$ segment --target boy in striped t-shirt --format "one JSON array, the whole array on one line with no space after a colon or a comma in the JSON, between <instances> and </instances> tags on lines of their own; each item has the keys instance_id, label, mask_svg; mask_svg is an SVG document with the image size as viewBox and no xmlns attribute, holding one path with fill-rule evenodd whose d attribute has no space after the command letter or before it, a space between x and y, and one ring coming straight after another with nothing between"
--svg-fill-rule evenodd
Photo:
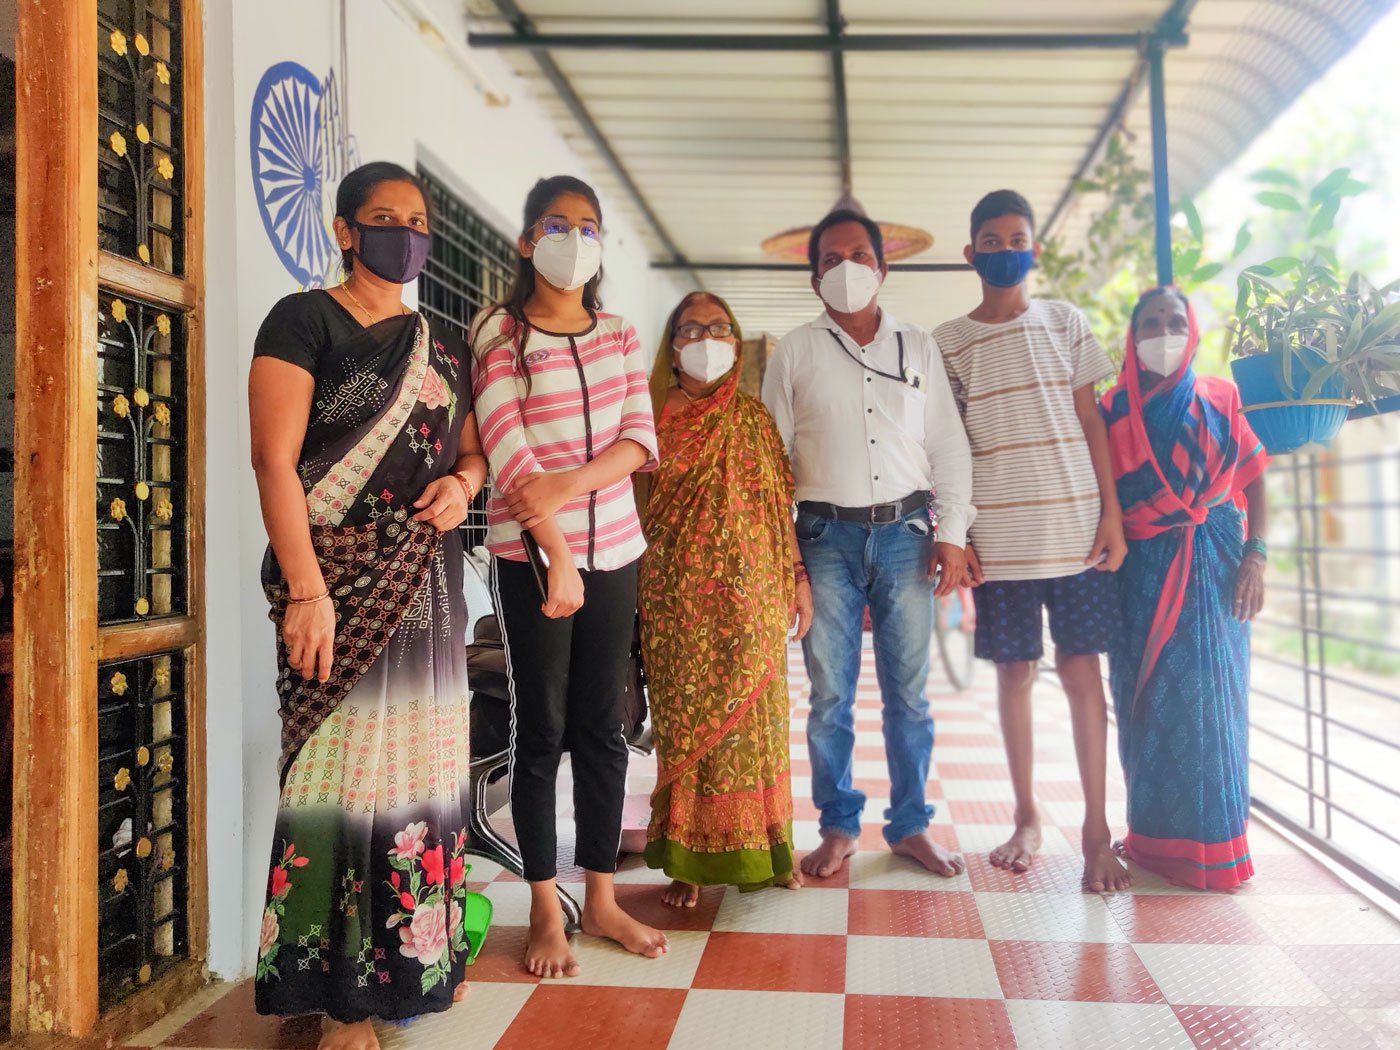
<instances>
[{"instance_id":1,"label":"boy in striped t-shirt","mask_svg":"<svg viewBox=\"0 0 1400 1050\"><path fill-rule=\"evenodd\" d=\"M1106 431L1093 387L1116 371L1080 312L1069 303L1029 298L1024 281L1038 254L1032 209L1021 195L1004 189L985 196L973 211L967 258L982 278L983 300L975 310L934 330L973 452L973 501L978 510L967 550L967 582L976 588L976 655L997 664L999 711L1016 800L1015 833L989 856L993 865L1015 872L1026 872L1042 842L1032 783L1032 690L1042 650L1042 609L1048 610L1057 670L1068 697L1085 803L1082 839L1085 888L1097 892L1125 889L1132 879L1112 851L1105 810L1106 708L1098 655L1108 649L1116 621L1117 593L1113 576L1126 554L1121 512L1110 465Z\"/></svg>"}]
</instances>

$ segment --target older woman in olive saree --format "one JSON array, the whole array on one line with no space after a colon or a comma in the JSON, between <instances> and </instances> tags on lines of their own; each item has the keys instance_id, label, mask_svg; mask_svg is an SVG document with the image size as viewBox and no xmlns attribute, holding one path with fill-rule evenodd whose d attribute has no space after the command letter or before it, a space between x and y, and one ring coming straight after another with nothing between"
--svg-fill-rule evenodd
<instances>
[{"instance_id":1,"label":"older woman in olive saree","mask_svg":"<svg viewBox=\"0 0 1400 1050\"><path fill-rule=\"evenodd\" d=\"M791 473L776 427L763 403L738 390L740 330L725 302L707 293L691 293L672 312L651 379L661 464L639 495L649 547L641 562L640 595L643 651L659 767L645 859L675 880L663 897L670 905L695 907L700 885L735 884L744 889L802 884L793 859L786 667L788 633L796 615L799 638L811 621L811 593L793 535Z\"/></svg>"}]
</instances>

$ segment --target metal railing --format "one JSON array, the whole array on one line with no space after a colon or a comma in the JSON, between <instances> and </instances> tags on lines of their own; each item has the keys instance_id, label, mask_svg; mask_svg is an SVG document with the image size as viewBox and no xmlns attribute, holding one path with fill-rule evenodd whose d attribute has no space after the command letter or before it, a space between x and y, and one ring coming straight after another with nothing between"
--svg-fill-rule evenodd
<instances>
[{"instance_id":1,"label":"metal railing","mask_svg":"<svg viewBox=\"0 0 1400 1050\"><path fill-rule=\"evenodd\" d=\"M1254 808L1398 901L1400 884L1390 873L1400 870L1400 707L1400 463L1400 449L1356 455L1290 455L1276 458L1270 470L1270 568L1266 609L1255 621L1250 708L1252 801Z\"/></svg>"}]
</instances>

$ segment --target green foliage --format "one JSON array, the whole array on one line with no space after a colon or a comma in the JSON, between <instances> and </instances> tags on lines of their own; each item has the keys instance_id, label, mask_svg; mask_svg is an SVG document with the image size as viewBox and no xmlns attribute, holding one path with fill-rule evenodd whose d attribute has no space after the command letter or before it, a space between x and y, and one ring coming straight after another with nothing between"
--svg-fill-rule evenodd
<instances>
[{"instance_id":1,"label":"green foliage","mask_svg":"<svg viewBox=\"0 0 1400 1050\"><path fill-rule=\"evenodd\" d=\"M1344 277L1331 241L1342 200L1363 191L1366 186L1351 177L1350 168L1337 168L1309 190L1305 207L1296 196L1270 204L1276 211L1310 211L1307 228L1312 251L1307 262L1292 254L1244 268L1237 281L1232 352L1237 355L1271 354L1276 359L1286 389L1294 385L1294 372L1300 369L1307 379L1300 394L1306 400L1319 397L1330 380L1340 379L1345 396L1366 404L1400 391L1400 282L1378 289L1359 273ZM1263 203L1272 194L1260 193L1257 198Z\"/></svg>"},{"instance_id":2,"label":"green foliage","mask_svg":"<svg viewBox=\"0 0 1400 1050\"><path fill-rule=\"evenodd\" d=\"M1131 311L1142 291L1157 285L1154 228L1154 199L1151 174L1139 167L1120 135L1112 137L1091 177L1076 184L1077 191L1102 195L1102 202L1090 217L1084 244L1072 250L1059 236L1046 241L1039 262L1039 289L1042 294L1072 302L1084 311L1099 342L1120 362ZM1202 219L1192 200L1181 200L1172 208L1173 264L1176 285L1189 295L1200 290L1224 272L1226 261L1206 260L1206 238ZM1204 358L1223 362L1228 332L1203 332ZM1240 254L1250 242L1247 228L1241 228L1231 260Z\"/></svg>"}]
</instances>

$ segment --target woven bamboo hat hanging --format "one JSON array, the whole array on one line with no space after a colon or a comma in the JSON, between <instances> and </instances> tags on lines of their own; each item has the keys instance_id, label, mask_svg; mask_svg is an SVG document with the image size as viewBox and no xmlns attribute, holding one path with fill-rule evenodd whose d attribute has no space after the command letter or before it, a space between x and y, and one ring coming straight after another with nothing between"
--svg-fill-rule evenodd
<instances>
[{"instance_id":1,"label":"woven bamboo hat hanging","mask_svg":"<svg viewBox=\"0 0 1400 1050\"><path fill-rule=\"evenodd\" d=\"M907 225L876 220L883 238L885 259L889 261L904 259L925 251L934 244L934 236L926 230ZM807 263L808 246L812 225L787 230L766 239L761 244L762 250L785 262ZM866 212L852 194L846 192L832 205L831 212L846 210L865 216Z\"/></svg>"}]
</instances>

